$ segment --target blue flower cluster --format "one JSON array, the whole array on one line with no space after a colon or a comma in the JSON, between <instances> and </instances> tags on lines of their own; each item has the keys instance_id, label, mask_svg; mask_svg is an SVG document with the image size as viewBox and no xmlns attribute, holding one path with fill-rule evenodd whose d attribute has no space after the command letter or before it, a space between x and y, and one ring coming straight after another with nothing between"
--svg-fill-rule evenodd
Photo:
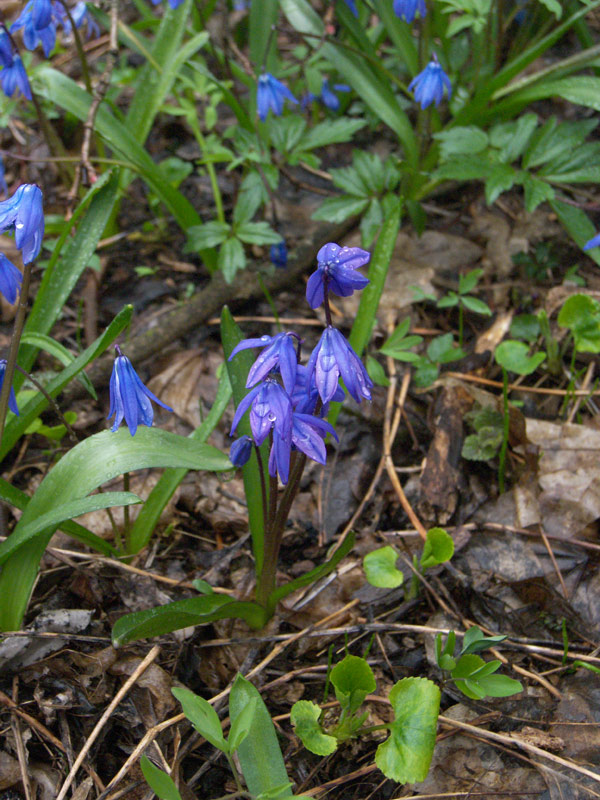
<instances>
[{"instance_id":1,"label":"blue flower cluster","mask_svg":"<svg viewBox=\"0 0 600 800\"><path fill-rule=\"evenodd\" d=\"M332 111L337 112L340 107L340 100L335 92L342 92L346 93L351 91L351 87L345 84L335 84L331 87L328 80L324 78L322 82L321 91L319 95L315 95L309 91L305 93L302 99L302 107L306 108L313 102L319 102Z\"/></svg>"},{"instance_id":2,"label":"blue flower cluster","mask_svg":"<svg viewBox=\"0 0 600 800\"><path fill-rule=\"evenodd\" d=\"M270 436L269 475L278 476L285 485L289 480L291 452L299 451L309 458L323 464L326 460L325 439L328 433L337 439L334 429L324 418L330 402L343 400L344 393L339 384L340 376L350 394L357 402L371 399L372 382L359 358L341 332L329 323L305 365L300 364L300 339L297 334L288 332L243 340L231 351L230 360L245 349L263 348L249 372L246 385L250 390L237 407L231 428L231 436L248 410L252 438L242 437L232 444L231 459L235 466L243 466L250 457L253 445L259 446ZM346 297L367 284L368 280L354 271L368 263L371 254L359 248L349 248L330 243L321 248L317 256L318 268L309 279L306 298L313 309L325 302L328 309L328 296L330 292Z\"/></svg>"},{"instance_id":3,"label":"blue flower cluster","mask_svg":"<svg viewBox=\"0 0 600 800\"><path fill-rule=\"evenodd\" d=\"M11 27L11 33L23 29L23 43L27 49L34 50L40 42L42 46L44 54L47 58L55 46L57 30L60 25L68 36L72 31L71 21L62 4L56 0L29 0ZM70 11L76 29L86 25L88 36L99 35L100 31L96 22L89 12L86 2L79 0Z\"/></svg>"}]
</instances>

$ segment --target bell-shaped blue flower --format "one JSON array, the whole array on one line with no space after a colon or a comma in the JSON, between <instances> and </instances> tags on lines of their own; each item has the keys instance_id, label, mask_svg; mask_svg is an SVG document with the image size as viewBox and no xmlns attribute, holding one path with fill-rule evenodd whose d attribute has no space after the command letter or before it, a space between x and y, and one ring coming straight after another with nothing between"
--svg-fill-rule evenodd
<instances>
[{"instance_id":1,"label":"bell-shaped blue flower","mask_svg":"<svg viewBox=\"0 0 600 800\"><path fill-rule=\"evenodd\" d=\"M19 55L15 53L10 65L5 65L0 74L0 83L4 92L7 97L12 97L15 91L19 92L28 100L32 100L31 90L25 69Z\"/></svg>"},{"instance_id":2,"label":"bell-shaped blue flower","mask_svg":"<svg viewBox=\"0 0 600 800\"><path fill-rule=\"evenodd\" d=\"M230 448L230 462L236 467L243 467L248 461L252 453L253 443L252 438L244 434L233 442Z\"/></svg>"},{"instance_id":3,"label":"bell-shaped blue flower","mask_svg":"<svg viewBox=\"0 0 600 800\"><path fill-rule=\"evenodd\" d=\"M0 292L9 303L14 304L21 286L22 280L22 274L3 253L0 253Z\"/></svg>"},{"instance_id":4,"label":"bell-shaped blue flower","mask_svg":"<svg viewBox=\"0 0 600 800\"><path fill-rule=\"evenodd\" d=\"M14 52L12 43L9 35L5 29L0 29L0 65L3 67L10 67L13 63Z\"/></svg>"},{"instance_id":5,"label":"bell-shaped blue flower","mask_svg":"<svg viewBox=\"0 0 600 800\"><path fill-rule=\"evenodd\" d=\"M272 378L267 378L264 382L252 388L240 402L235 412L230 435L234 433L245 412L250 408L250 425L254 441L257 446L261 445L272 430L276 431L280 439L290 448L291 444L292 408L290 397L279 383Z\"/></svg>"},{"instance_id":6,"label":"bell-shaped blue flower","mask_svg":"<svg viewBox=\"0 0 600 800\"><path fill-rule=\"evenodd\" d=\"M270 260L273 265L278 268L284 268L287 266L288 254L285 241L282 241L276 244L272 244L270 248Z\"/></svg>"},{"instance_id":7,"label":"bell-shaped blue flower","mask_svg":"<svg viewBox=\"0 0 600 800\"><path fill-rule=\"evenodd\" d=\"M334 396L338 388L338 383L340 376L351 396L359 403L363 399L370 400L373 383L359 358L343 335L335 328L328 326L323 333L307 364L307 380L310 384L314 376L317 389L323 403L329 402Z\"/></svg>"},{"instance_id":8,"label":"bell-shaped blue flower","mask_svg":"<svg viewBox=\"0 0 600 800\"><path fill-rule=\"evenodd\" d=\"M356 5L355 0L345 0L346 4L350 10L352 14L356 17L358 17L358 11Z\"/></svg>"},{"instance_id":9,"label":"bell-shaped blue flower","mask_svg":"<svg viewBox=\"0 0 600 800\"><path fill-rule=\"evenodd\" d=\"M408 23L412 23L417 13L423 18L426 16L427 8L424 0L393 0L393 9L396 15L404 20Z\"/></svg>"},{"instance_id":10,"label":"bell-shaped blue flower","mask_svg":"<svg viewBox=\"0 0 600 800\"><path fill-rule=\"evenodd\" d=\"M320 398L316 384L314 371L309 380L307 367L299 364L297 368L296 383L293 391L291 395L292 405L295 412L311 415L315 414L317 403ZM331 400L335 402L342 402L345 397L345 393L339 385ZM328 403L322 404L319 414L322 417L326 417L328 413Z\"/></svg>"},{"instance_id":11,"label":"bell-shaped blue flower","mask_svg":"<svg viewBox=\"0 0 600 800\"><path fill-rule=\"evenodd\" d=\"M306 414L294 412L292 420L292 442L295 447L313 460L322 464L326 464L326 449L324 440L328 432L339 442L337 435L332 425L323 419Z\"/></svg>"},{"instance_id":12,"label":"bell-shaped blue flower","mask_svg":"<svg viewBox=\"0 0 600 800\"><path fill-rule=\"evenodd\" d=\"M262 73L258 79L257 96L257 107L258 115L261 121L265 121L270 109L277 116L282 115L285 100L295 104L299 103L291 92L284 84L269 73Z\"/></svg>"},{"instance_id":13,"label":"bell-shaped blue flower","mask_svg":"<svg viewBox=\"0 0 600 800\"><path fill-rule=\"evenodd\" d=\"M278 368L281 373L284 385L288 393L292 392L295 387L298 356L296 346L299 337L293 333L284 332L271 336L266 335L259 338L252 338L241 341L233 350L228 360L232 359L240 351L257 347L264 348L248 373L246 387L250 387L267 377L270 372Z\"/></svg>"},{"instance_id":14,"label":"bell-shaped blue flower","mask_svg":"<svg viewBox=\"0 0 600 800\"><path fill-rule=\"evenodd\" d=\"M433 103L438 106L444 95L444 89L446 89L450 99L452 93L452 89L450 81L440 64L434 53L432 59L423 71L414 78L409 85L409 90L414 92L415 99L420 105L423 110Z\"/></svg>"},{"instance_id":15,"label":"bell-shaped blue flower","mask_svg":"<svg viewBox=\"0 0 600 800\"><path fill-rule=\"evenodd\" d=\"M27 49L32 50L41 42L45 56L48 57L54 46L56 39L56 21L53 6L51 0L29 0L11 27L11 33L23 28L23 41Z\"/></svg>"},{"instance_id":16,"label":"bell-shaped blue flower","mask_svg":"<svg viewBox=\"0 0 600 800\"><path fill-rule=\"evenodd\" d=\"M338 111L340 107L340 99L334 92L350 92L351 88L344 84L334 84L332 90L327 79L323 79L320 97L321 102L328 108L333 111Z\"/></svg>"},{"instance_id":17,"label":"bell-shaped blue flower","mask_svg":"<svg viewBox=\"0 0 600 800\"><path fill-rule=\"evenodd\" d=\"M15 393L14 389L11 385L9 396L9 408L15 415L19 416L19 411L17 405ZM0 391L1 391L5 375L7 363L6 359L0 359Z\"/></svg>"},{"instance_id":18,"label":"bell-shaped blue flower","mask_svg":"<svg viewBox=\"0 0 600 800\"><path fill-rule=\"evenodd\" d=\"M583 247L583 250L586 251L594 248L600 246L600 233L591 239L586 242Z\"/></svg>"},{"instance_id":19,"label":"bell-shaped blue flower","mask_svg":"<svg viewBox=\"0 0 600 800\"><path fill-rule=\"evenodd\" d=\"M25 264L32 262L39 254L44 233L44 219L42 201L42 192L36 184L23 184L16 191L12 197L0 203L0 233L14 227L16 247L22 251L22 257ZM4 69L0 75L0 80L6 71ZM19 56L14 56L16 61Z\"/></svg>"},{"instance_id":20,"label":"bell-shaped blue flower","mask_svg":"<svg viewBox=\"0 0 600 800\"><path fill-rule=\"evenodd\" d=\"M71 10L71 14L75 27L79 29L85 26L87 31L87 38L96 37L100 36L100 27L88 9L87 3L83 0L79 0ZM71 27L70 22L67 17L64 23L65 32L69 32Z\"/></svg>"},{"instance_id":21,"label":"bell-shaped blue flower","mask_svg":"<svg viewBox=\"0 0 600 800\"><path fill-rule=\"evenodd\" d=\"M370 253L357 247L341 247L334 243L328 243L321 248L317 255L318 266L316 271L309 277L307 285L306 295L309 305L314 309L320 306L324 300L325 284L329 291L341 297L348 297L356 290L360 290L368 284L369 280L355 271L369 262L371 257Z\"/></svg>"},{"instance_id":22,"label":"bell-shaped blue flower","mask_svg":"<svg viewBox=\"0 0 600 800\"><path fill-rule=\"evenodd\" d=\"M170 412L174 410L162 402L144 385L134 369L128 357L122 355L120 349L116 345L118 355L115 360L110 380L110 409L107 419L115 417L111 430L115 433L124 418L132 436L134 436L139 425L152 426L154 414L151 402L153 401Z\"/></svg>"}]
</instances>

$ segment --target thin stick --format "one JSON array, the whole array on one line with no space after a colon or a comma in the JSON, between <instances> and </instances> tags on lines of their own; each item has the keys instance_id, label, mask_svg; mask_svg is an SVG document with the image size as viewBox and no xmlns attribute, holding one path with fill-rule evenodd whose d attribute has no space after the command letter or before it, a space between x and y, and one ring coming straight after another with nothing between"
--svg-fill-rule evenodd
<instances>
[{"instance_id":1,"label":"thin stick","mask_svg":"<svg viewBox=\"0 0 600 800\"><path fill-rule=\"evenodd\" d=\"M137 668L122 686L104 712L88 738L73 765L59 793L55 800L64 800L67 792L87 754L98 737L102 729L117 706L143 673L153 662L160 653L160 646L154 646Z\"/></svg>"}]
</instances>

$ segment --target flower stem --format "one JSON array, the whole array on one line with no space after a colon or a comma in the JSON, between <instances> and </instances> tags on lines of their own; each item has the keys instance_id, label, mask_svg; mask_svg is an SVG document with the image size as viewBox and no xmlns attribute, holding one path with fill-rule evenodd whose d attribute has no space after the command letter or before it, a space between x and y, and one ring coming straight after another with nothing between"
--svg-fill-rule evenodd
<instances>
[{"instance_id":1,"label":"flower stem","mask_svg":"<svg viewBox=\"0 0 600 800\"><path fill-rule=\"evenodd\" d=\"M18 305L7 361L0 397L0 443L3 435L8 408L9 397L16 367L18 351L26 317L32 266L30 262L24 265L23 276Z\"/></svg>"},{"instance_id":2,"label":"flower stem","mask_svg":"<svg viewBox=\"0 0 600 800\"><path fill-rule=\"evenodd\" d=\"M503 437L499 457L499 466L498 470L499 488L500 494L504 493L505 485L505 466L508 443L510 425L510 421L508 399L508 374L505 368L502 368L503 378Z\"/></svg>"}]
</instances>

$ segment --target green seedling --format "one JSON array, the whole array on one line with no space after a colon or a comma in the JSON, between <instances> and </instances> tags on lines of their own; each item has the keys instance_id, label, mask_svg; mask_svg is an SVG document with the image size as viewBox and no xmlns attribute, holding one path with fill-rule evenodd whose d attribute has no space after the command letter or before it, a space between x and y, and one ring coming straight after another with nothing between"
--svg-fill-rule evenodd
<instances>
[{"instance_id":1,"label":"green seedling","mask_svg":"<svg viewBox=\"0 0 600 800\"><path fill-rule=\"evenodd\" d=\"M437 308L449 308L458 306L459 316L459 346L462 347L463 343L464 309L485 316L490 316L492 312L488 305L483 301L469 294L476 288L484 270L479 268L470 271L465 275L459 275L458 292L450 291L438 301Z\"/></svg>"},{"instance_id":2,"label":"green seedling","mask_svg":"<svg viewBox=\"0 0 600 800\"><path fill-rule=\"evenodd\" d=\"M482 461L488 461L496 456L501 446L503 438L503 414L488 406L467 413L464 418L475 428L475 433L467 436L464 441L462 449L462 457L469 460Z\"/></svg>"},{"instance_id":3,"label":"green seedling","mask_svg":"<svg viewBox=\"0 0 600 800\"><path fill-rule=\"evenodd\" d=\"M437 380L441 365L451 363L465 357L466 353L461 347L455 347L452 333L447 333L435 338L429 343L425 355L419 357L414 363L416 368L414 378L414 385L420 388L425 388L429 386Z\"/></svg>"}]
</instances>

